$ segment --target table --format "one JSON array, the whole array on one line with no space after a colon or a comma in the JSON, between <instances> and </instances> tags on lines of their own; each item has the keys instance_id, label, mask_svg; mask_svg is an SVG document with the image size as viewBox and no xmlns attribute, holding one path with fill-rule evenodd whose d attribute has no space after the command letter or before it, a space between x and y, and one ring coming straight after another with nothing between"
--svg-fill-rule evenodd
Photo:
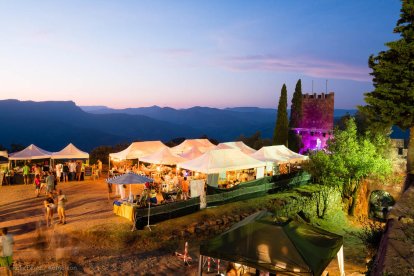
<instances>
[{"instance_id":1,"label":"table","mask_svg":"<svg viewBox=\"0 0 414 276\"><path fill-rule=\"evenodd\" d=\"M113 213L117 215L125 218L132 222L134 221L134 206L130 204L122 204L119 206L115 204L113 206Z\"/></svg>"}]
</instances>

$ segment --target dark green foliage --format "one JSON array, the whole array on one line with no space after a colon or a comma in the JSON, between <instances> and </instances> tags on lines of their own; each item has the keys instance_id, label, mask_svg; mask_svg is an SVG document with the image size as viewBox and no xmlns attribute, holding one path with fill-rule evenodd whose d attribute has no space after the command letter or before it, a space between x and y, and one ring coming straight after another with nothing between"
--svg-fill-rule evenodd
<instances>
[{"instance_id":1,"label":"dark green foliage","mask_svg":"<svg viewBox=\"0 0 414 276\"><path fill-rule=\"evenodd\" d=\"M374 139L368 136L358 136L355 122L352 117L345 122L345 130L336 129L334 133L334 138L328 142L327 152L319 151L310 155L310 162L305 165L305 170L309 172L316 181L316 182L325 185L340 187L344 199L348 199L352 198L348 212L352 215L362 179L368 177L376 177L381 178L391 172L391 164L389 160L385 158L385 152L376 147L382 148L385 142L380 135Z\"/></svg>"},{"instance_id":2,"label":"dark green foliage","mask_svg":"<svg viewBox=\"0 0 414 276\"><path fill-rule=\"evenodd\" d=\"M263 138L261 137L261 133L262 132L258 131L249 137L244 137L246 136L242 135L235 140L237 141L241 141L250 147L255 149L258 150L264 146L270 146L272 143L273 142L269 139Z\"/></svg>"},{"instance_id":3,"label":"dark green foliage","mask_svg":"<svg viewBox=\"0 0 414 276\"><path fill-rule=\"evenodd\" d=\"M302 97L303 99L301 84L301 80L300 78L297 82L293 96L292 100L290 117L289 126L291 128L295 128L300 127L300 121L301 123L303 113L302 108Z\"/></svg>"},{"instance_id":4,"label":"dark green foliage","mask_svg":"<svg viewBox=\"0 0 414 276\"><path fill-rule=\"evenodd\" d=\"M101 160L104 164L108 164L109 159L109 153L115 153L121 151L125 149L130 145L128 144L117 144L119 145L111 146L100 146L93 149L90 153L90 163L93 164L97 163L98 160Z\"/></svg>"},{"instance_id":5,"label":"dark green foliage","mask_svg":"<svg viewBox=\"0 0 414 276\"><path fill-rule=\"evenodd\" d=\"M300 127L301 122L303 113L302 108L302 97L303 99L301 84L301 79L299 79L296 85L292 100L290 117L289 124L288 143L288 147L295 152L299 152L302 146L301 138L292 128Z\"/></svg>"},{"instance_id":6,"label":"dark green foliage","mask_svg":"<svg viewBox=\"0 0 414 276\"><path fill-rule=\"evenodd\" d=\"M395 124L404 129L410 128L410 134L407 161L407 172L414 174L414 68L414 1L408 0L404 0L402 3L401 15L393 32L400 35L400 39L386 43L387 51L382 51L376 56L372 55L369 59L369 66L372 70L374 91L365 94L366 106L360 108L367 116L372 123L377 123L388 126Z\"/></svg>"},{"instance_id":7,"label":"dark green foliage","mask_svg":"<svg viewBox=\"0 0 414 276\"><path fill-rule=\"evenodd\" d=\"M284 84L281 90L281 95L279 101L277 113L276 125L274 130L273 141L273 145L287 145L288 135L288 124L287 103L287 92L286 85Z\"/></svg>"},{"instance_id":8,"label":"dark green foliage","mask_svg":"<svg viewBox=\"0 0 414 276\"><path fill-rule=\"evenodd\" d=\"M20 144L11 144L10 153L18 152L26 148L24 147L26 146L24 146Z\"/></svg>"}]
</instances>

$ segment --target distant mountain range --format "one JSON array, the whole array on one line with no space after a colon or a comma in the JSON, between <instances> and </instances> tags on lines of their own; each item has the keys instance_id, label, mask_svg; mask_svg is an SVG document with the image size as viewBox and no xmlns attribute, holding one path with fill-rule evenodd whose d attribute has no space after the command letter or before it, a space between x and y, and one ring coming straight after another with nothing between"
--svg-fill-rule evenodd
<instances>
[{"instance_id":1,"label":"distant mountain range","mask_svg":"<svg viewBox=\"0 0 414 276\"><path fill-rule=\"evenodd\" d=\"M239 107L221 109L198 106L186 109L177 109L157 106L136 108L118 109L112 109L105 106L78 106L72 101L55 101L41 102L10 100L0 100L0 117L2 129L0 133L0 144L8 148L12 144L21 144L25 146L33 143L47 150L54 151L59 150L71 142L83 150L89 151L100 145L113 145L119 143L127 143L139 140L161 140L165 142L178 137L197 138L206 135L219 141L232 141L241 135L250 136L259 130L264 138L272 137L276 114L276 109L249 107ZM336 109L334 115L337 119L348 113L352 115L357 110Z\"/></svg>"}]
</instances>

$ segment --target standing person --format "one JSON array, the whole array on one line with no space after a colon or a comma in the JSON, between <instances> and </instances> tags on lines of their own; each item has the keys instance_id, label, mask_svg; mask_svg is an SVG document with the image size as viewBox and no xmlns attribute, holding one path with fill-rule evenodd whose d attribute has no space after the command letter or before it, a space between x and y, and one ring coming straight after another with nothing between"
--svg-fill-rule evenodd
<instances>
[{"instance_id":1,"label":"standing person","mask_svg":"<svg viewBox=\"0 0 414 276\"><path fill-rule=\"evenodd\" d=\"M1 232L2 232L2 236L0 238L0 246L2 255L0 258L0 265L1 267L5 267L7 271L7 275L12 275L13 263L13 257L12 259L13 253L13 248L14 240L12 236L13 235L8 234L8 230L7 227L4 227Z\"/></svg>"},{"instance_id":2,"label":"standing person","mask_svg":"<svg viewBox=\"0 0 414 276\"><path fill-rule=\"evenodd\" d=\"M68 181L69 167L67 162L66 161L63 165L62 171L63 173L63 181L66 182Z\"/></svg>"},{"instance_id":3,"label":"standing person","mask_svg":"<svg viewBox=\"0 0 414 276\"><path fill-rule=\"evenodd\" d=\"M36 197L39 197L41 185L40 175L38 174L36 174L34 182L35 187L35 191Z\"/></svg>"},{"instance_id":4,"label":"standing person","mask_svg":"<svg viewBox=\"0 0 414 276\"><path fill-rule=\"evenodd\" d=\"M76 171L76 180L79 181L81 180L81 176L82 166L80 162L77 162L76 165L75 169Z\"/></svg>"},{"instance_id":5,"label":"standing person","mask_svg":"<svg viewBox=\"0 0 414 276\"><path fill-rule=\"evenodd\" d=\"M66 224L65 206L65 205L67 201L66 195L63 194L62 190L59 190L58 195L58 210L59 224Z\"/></svg>"},{"instance_id":6,"label":"standing person","mask_svg":"<svg viewBox=\"0 0 414 276\"><path fill-rule=\"evenodd\" d=\"M47 177L46 178L46 193L52 193L55 187L55 178L53 174L54 173L49 172Z\"/></svg>"},{"instance_id":7,"label":"standing person","mask_svg":"<svg viewBox=\"0 0 414 276\"><path fill-rule=\"evenodd\" d=\"M186 176L185 178L184 176L184 180L182 182L182 191L183 199L186 200L189 198L189 183Z\"/></svg>"},{"instance_id":8,"label":"standing person","mask_svg":"<svg viewBox=\"0 0 414 276\"><path fill-rule=\"evenodd\" d=\"M97 164L98 162L98 177L100 177L100 175L102 172L102 161L98 159Z\"/></svg>"},{"instance_id":9,"label":"standing person","mask_svg":"<svg viewBox=\"0 0 414 276\"><path fill-rule=\"evenodd\" d=\"M44 202L45 212L45 216L47 227L52 226L53 224L53 215L55 207L55 205L53 195L52 193L49 193L47 198Z\"/></svg>"},{"instance_id":10,"label":"standing person","mask_svg":"<svg viewBox=\"0 0 414 276\"><path fill-rule=\"evenodd\" d=\"M76 176L76 163L72 160L69 164L69 170L70 174L69 181L74 181Z\"/></svg>"},{"instance_id":11,"label":"standing person","mask_svg":"<svg viewBox=\"0 0 414 276\"><path fill-rule=\"evenodd\" d=\"M30 168L26 162L23 168L23 173L24 183L25 185L29 184L29 178Z\"/></svg>"},{"instance_id":12,"label":"standing person","mask_svg":"<svg viewBox=\"0 0 414 276\"><path fill-rule=\"evenodd\" d=\"M57 182L60 182L61 181L62 171L63 167L61 163L58 164L57 163L55 167Z\"/></svg>"}]
</instances>

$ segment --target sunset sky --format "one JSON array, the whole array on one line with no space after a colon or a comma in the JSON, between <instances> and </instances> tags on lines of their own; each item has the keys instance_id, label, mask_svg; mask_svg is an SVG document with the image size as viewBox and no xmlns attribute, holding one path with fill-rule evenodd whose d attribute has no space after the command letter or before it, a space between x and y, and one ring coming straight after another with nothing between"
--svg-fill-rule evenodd
<instances>
[{"instance_id":1,"label":"sunset sky","mask_svg":"<svg viewBox=\"0 0 414 276\"><path fill-rule=\"evenodd\" d=\"M335 108L352 108L363 103L363 93L373 89L367 63L369 55L385 49L384 43L397 38L392 32L400 13L400 1L394 0L324 0L225 1L221 0L189 1L28 1L0 1L0 99L41 100L71 100L80 105L104 105L115 108L136 107L155 105L182 108L193 106L228 107L243 106L276 107L282 85L287 84L290 102L296 81L301 77L304 93L311 92L314 80L314 92L325 92L325 80L329 80L327 89L336 93Z\"/></svg>"}]
</instances>

